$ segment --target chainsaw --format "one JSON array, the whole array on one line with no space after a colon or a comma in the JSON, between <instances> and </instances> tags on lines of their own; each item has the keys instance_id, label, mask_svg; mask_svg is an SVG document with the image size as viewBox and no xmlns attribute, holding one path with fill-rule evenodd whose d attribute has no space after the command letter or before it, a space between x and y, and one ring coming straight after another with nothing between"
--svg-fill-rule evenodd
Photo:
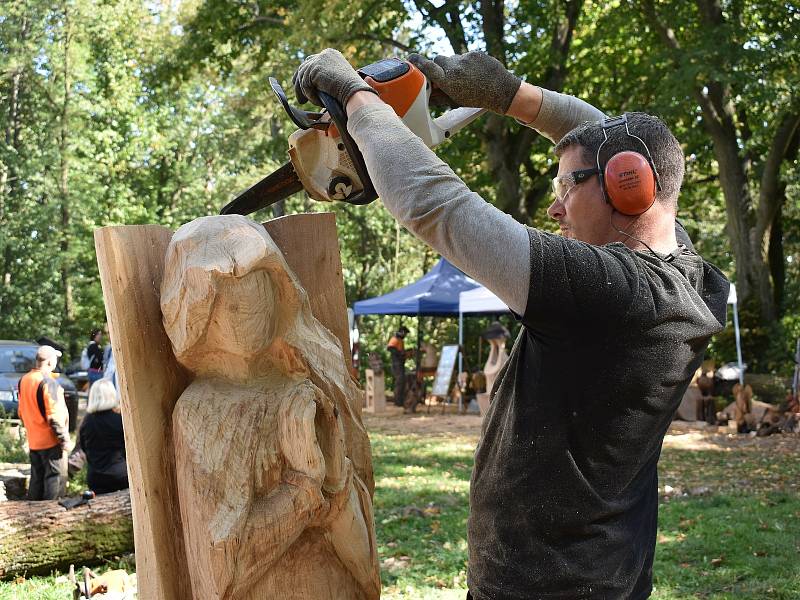
<instances>
[{"instance_id":1,"label":"chainsaw","mask_svg":"<svg viewBox=\"0 0 800 600\"><path fill-rule=\"evenodd\" d=\"M302 190L316 201L342 201L357 205L369 204L378 197L368 174L362 154L347 130L347 118L345 110L337 100L322 91L317 93L325 108L320 112L308 112L291 105L277 80L270 77L270 86L290 118L299 129L290 135L288 142L290 161L239 195L222 209L221 214L237 214L246 215L276 203ZM410 62L390 57L357 70L361 76L397 114L409 129L429 147L436 146L482 115L487 110L466 107L449 110L437 118L430 116L429 99L433 89L422 72Z\"/></svg>"}]
</instances>

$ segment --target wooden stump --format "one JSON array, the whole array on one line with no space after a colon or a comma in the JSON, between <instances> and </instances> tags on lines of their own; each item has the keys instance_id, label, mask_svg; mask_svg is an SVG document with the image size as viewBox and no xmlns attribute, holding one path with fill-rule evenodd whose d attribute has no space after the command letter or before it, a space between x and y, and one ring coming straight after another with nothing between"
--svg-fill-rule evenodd
<instances>
[{"instance_id":1,"label":"wooden stump","mask_svg":"<svg viewBox=\"0 0 800 600\"><path fill-rule=\"evenodd\" d=\"M134 547L130 496L127 489L110 494L101 495L85 504L69 510L59 505L57 501L10 501L0 503L0 577L8 578L20 575L46 575L56 569L65 570L72 564L89 564L132 552Z\"/></svg>"},{"instance_id":2,"label":"wooden stump","mask_svg":"<svg viewBox=\"0 0 800 600\"><path fill-rule=\"evenodd\" d=\"M374 414L381 414L386 412L385 382L383 373L376 373L371 369L365 369L366 380L365 391L366 405L365 410Z\"/></svg>"},{"instance_id":3,"label":"wooden stump","mask_svg":"<svg viewBox=\"0 0 800 600\"><path fill-rule=\"evenodd\" d=\"M19 464L0 464L0 501L12 500L25 500L27 495L28 485L30 477L30 465L25 463Z\"/></svg>"}]
</instances>

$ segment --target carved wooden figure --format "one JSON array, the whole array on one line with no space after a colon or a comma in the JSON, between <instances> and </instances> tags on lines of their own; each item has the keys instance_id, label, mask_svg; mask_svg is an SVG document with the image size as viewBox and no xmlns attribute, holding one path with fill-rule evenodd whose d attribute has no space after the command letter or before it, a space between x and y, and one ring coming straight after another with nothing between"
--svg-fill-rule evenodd
<instances>
[{"instance_id":1,"label":"carved wooden figure","mask_svg":"<svg viewBox=\"0 0 800 600\"><path fill-rule=\"evenodd\" d=\"M752 400L753 392L752 388L749 384L743 385L736 383L733 387L733 393L735 400L735 421L740 432L746 424L752 430L756 429L757 425L752 414Z\"/></svg>"},{"instance_id":2,"label":"carved wooden figure","mask_svg":"<svg viewBox=\"0 0 800 600\"><path fill-rule=\"evenodd\" d=\"M193 598L225 599L372 600L381 595L371 503L372 475L366 431L352 407L361 404L361 394L348 374L339 341L313 317L307 296L265 228L241 216L203 217L178 229L169 245L161 289L163 324L178 360L190 373L190 383L176 403L172 418L176 476L183 535Z\"/></svg>"},{"instance_id":3,"label":"carved wooden figure","mask_svg":"<svg viewBox=\"0 0 800 600\"><path fill-rule=\"evenodd\" d=\"M499 322L494 322L483 336L489 341L491 348L487 361L484 367L484 372L486 379L486 390L490 395L496 378L508 359L508 353L506 352L505 345L509 335L508 331Z\"/></svg>"}]
</instances>

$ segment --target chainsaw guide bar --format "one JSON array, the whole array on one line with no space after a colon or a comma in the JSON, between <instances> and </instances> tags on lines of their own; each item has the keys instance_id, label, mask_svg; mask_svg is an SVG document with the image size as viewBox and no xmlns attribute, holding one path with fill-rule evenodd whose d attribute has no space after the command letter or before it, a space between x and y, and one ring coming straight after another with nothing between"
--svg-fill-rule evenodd
<instances>
[{"instance_id":1,"label":"chainsaw guide bar","mask_svg":"<svg viewBox=\"0 0 800 600\"><path fill-rule=\"evenodd\" d=\"M221 210L221 214L234 214L247 215L276 203L295 193L302 191L303 187L297 174L291 162L287 162L278 169L239 195Z\"/></svg>"}]
</instances>

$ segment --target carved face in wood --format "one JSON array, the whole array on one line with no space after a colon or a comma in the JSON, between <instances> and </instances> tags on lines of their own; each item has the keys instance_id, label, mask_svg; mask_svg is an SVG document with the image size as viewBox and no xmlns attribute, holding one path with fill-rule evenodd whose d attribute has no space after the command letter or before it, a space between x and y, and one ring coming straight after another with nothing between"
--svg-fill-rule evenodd
<instances>
[{"instance_id":1,"label":"carved face in wood","mask_svg":"<svg viewBox=\"0 0 800 600\"><path fill-rule=\"evenodd\" d=\"M211 348L225 348L230 352L242 355L258 352L269 346L275 335L276 313L275 291L266 271L258 270L239 278L231 278L222 285L218 286L216 298L209 319L205 345Z\"/></svg>"},{"instance_id":2,"label":"carved face in wood","mask_svg":"<svg viewBox=\"0 0 800 600\"><path fill-rule=\"evenodd\" d=\"M166 267L161 290L161 304L164 327L172 343L177 359L188 368L196 372L218 372L222 363L235 370L237 364L256 364L274 342L282 337L294 321L300 302L300 290L278 248L261 226L240 215L202 217L181 227L174 235L167 250Z\"/></svg>"}]
</instances>

